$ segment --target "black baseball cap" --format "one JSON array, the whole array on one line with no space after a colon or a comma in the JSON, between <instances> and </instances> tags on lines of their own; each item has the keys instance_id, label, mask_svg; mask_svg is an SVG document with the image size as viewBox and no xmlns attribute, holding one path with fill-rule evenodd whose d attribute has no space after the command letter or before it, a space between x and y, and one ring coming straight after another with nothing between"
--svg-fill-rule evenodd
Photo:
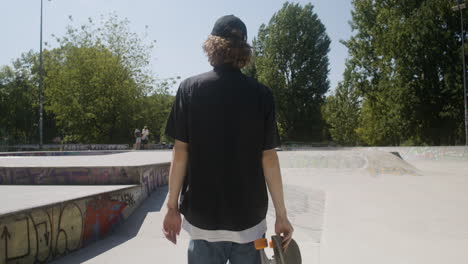
<instances>
[{"instance_id":1,"label":"black baseball cap","mask_svg":"<svg viewBox=\"0 0 468 264\"><path fill-rule=\"evenodd\" d=\"M237 17L233 15L229 15L221 17L217 20L210 35L218 36L223 38L232 39L236 39L246 41L247 39L247 29L245 24Z\"/></svg>"}]
</instances>

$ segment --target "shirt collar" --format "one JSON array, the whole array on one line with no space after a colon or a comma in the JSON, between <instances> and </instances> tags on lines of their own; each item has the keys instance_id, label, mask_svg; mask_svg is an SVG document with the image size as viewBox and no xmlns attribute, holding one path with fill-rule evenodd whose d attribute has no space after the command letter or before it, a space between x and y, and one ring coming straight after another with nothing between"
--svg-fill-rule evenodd
<instances>
[{"instance_id":1,"label":"shirt collar","mask_svg":"<svg viewBox=\"0 0 468 264\"><path fill-rule=\"evenodd\" d=\"M236 68L229 64L224 64L222 65L216 66L214 67L214 71L219 72L240 72L240 69Z\"/></svg>"}]
</instances>

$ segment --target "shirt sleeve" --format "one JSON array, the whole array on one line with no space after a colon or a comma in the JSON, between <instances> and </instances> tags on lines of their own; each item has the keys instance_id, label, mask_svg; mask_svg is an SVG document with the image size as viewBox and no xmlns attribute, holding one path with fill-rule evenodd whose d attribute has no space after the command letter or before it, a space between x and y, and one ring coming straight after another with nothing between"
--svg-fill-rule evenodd
<instances>
[{"instance_id":1,"label":"shirt sleeve","mask_svg":"<svg viewBox=\"0 0 468 264\"><path fill-rule=\"evenodd\" d=\"M188 112L187 99L184 93L181 85L178 90L166 125L165 134L170 137L178 140L187 143L189 142L188 129Z\"/></svg>"},{"instance_id":2,"label":"shirt sleeve","mask_svg":"<svg viewBox=\"0 0 468 264\"><path fill-rule=\"evenodd\" d=\"M265 99L265 112L264 129L265 129L264 133L264 137L263 150L267 150L272 149L277 147L281 144L277 126L275 109L275 105L273 95L269 88Z\"/></svg>"}]
</instances>

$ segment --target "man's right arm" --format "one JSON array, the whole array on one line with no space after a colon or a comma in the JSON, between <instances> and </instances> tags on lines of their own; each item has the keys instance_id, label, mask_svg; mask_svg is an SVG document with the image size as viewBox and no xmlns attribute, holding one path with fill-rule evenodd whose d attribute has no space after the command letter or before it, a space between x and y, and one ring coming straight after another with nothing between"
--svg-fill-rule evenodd
<instances>
[{"instance_id":1,"label":"man's right arm","mask_svg":"<svg viewBox=\"0 0 468 264\"><path fill-rule=\"evenodd\" d=\"M278 156L275 149L271 149L263 151L262 158L262 162L263 170L265 178L275 209L276 214L275 233L279 235L279 234L283 234L284 240L283 248L287 248L292 238L292 234L294 230L288 219L284 199L283 187L281 174Z\"/></svg>"},{"instance_id":2,"label":"man's right arm","mask_svg":"<svg viewBox=\"0 0 468 264\"><path fill-rule=\"evenodd\" d=\"M175 238L179 235L181 228L181 218L178 206L178 201L179 197L186 174L186 170L188 162L188 158L189 154L188 149L188 143L183 142L175 139L175 144L173 148L173 157L170 168L169 179L169 190L167 206L167 212L163 224L163 230L165 235L167 239L176 244L177 239Z\"/></svg>"}]
</instances>

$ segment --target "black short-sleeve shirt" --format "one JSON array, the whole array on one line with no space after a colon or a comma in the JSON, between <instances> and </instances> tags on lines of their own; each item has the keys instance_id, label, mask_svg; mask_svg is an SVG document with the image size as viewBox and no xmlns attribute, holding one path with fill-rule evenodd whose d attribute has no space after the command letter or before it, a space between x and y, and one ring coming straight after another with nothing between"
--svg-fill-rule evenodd
<instances>
[{"instance_id":1,"label":"black short-sleeve shirt","mask_svg":"<svg viewBox=\"0 0 468 264\"><path fill-rule=\"evenodd\" d=\"M180 211L192 225L202 229L240 231L256 225L265 218L268 206L268 198L261 160L263 151L274 148L280 145L275 116L275 105L271 89L252 78L246 76L236 69L225 65L203 74L186 79L180 84L166 127L166 135L189 144L189 161L181 197Z\"/></svg>"}]
</instances>

